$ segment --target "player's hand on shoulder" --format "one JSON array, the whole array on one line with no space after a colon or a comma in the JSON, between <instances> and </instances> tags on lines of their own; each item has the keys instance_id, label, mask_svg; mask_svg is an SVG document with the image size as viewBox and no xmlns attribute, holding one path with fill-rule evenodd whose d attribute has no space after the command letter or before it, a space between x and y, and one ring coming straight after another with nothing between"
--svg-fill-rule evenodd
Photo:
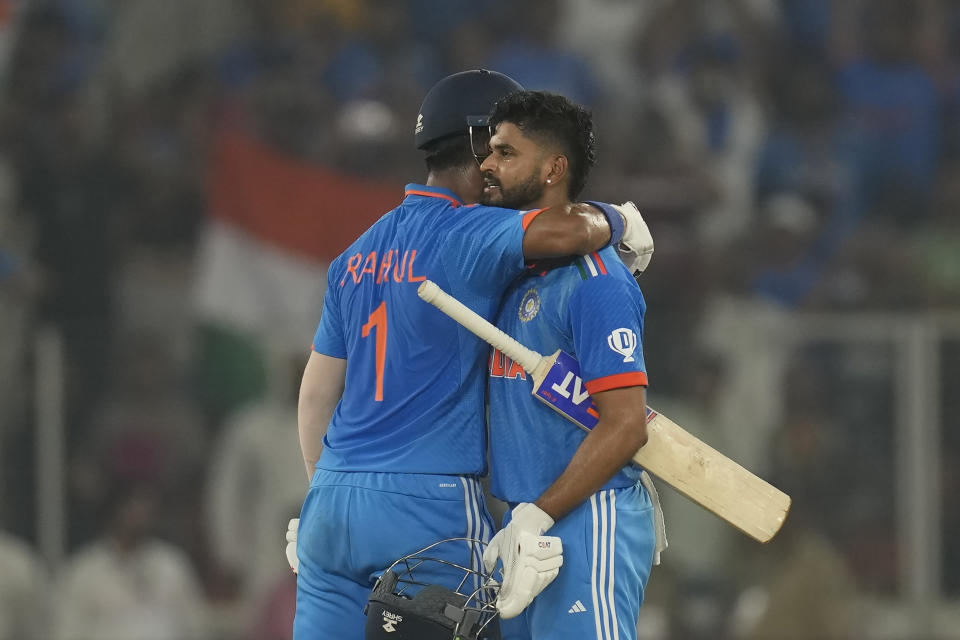
<instances>
[{"instance_id":1,"label":"player's hand on shoulder","mask_svg":"<svg viewBox=\"0 0 960 640\"><path fill-rule=\"evenodd\" d=\"M651 261L654 250L654 245L652 236L647 225L639 211L633 202L628 201L620 205L612 205L623 217L625 221L625 231L618 248L620 258L635 276L640 275L647 267Z\"/></svg>"},{"instance_id":2,"label":"player's hand on shoulder","mask_svg":"<svg viewBox=\"0 0 960 640\"><path fill-rule=\"evenodd\" d=\"M289 565L295 574L299 572L299 560L297 554L297 542L299 523L299 518L294 518L289 521L286 533L286 543L285 554Z\"/></svg>"},{"instance_id":3,"label":"player's hand on shoulder","mask_svg":"<svg viewBox=\"0 0 960 640\"><path fill-rule=\"evenodd\" d=\"M508 619L519 615L557 576L563 562L561 541L560 537L543 535L555 523L551 517L533 503L522 503L513 509L511 521L495 535L486 548L483 558L484 566L488 573L496 569L498 558L503 564L503 577L497 601L497 607L502 617Z\"/></svg>"}]
</instances>

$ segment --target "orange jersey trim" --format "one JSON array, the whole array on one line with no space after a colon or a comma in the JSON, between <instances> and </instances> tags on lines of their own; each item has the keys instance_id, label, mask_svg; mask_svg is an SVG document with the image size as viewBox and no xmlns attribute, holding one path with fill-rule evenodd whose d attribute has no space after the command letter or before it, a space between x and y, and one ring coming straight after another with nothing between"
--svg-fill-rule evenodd
<instances>
[{"instance_id":1,"label":"orange jersey trim","mask_svg":"<svg viewBox=\"0 0 960 640\"><path fill-rule=\"evenodd\" d=\"M536 217L548 208L542 208L540 209L532 210L524 214L522 221L522 227L525 232L529 226Z\"/></svg>"},{"instance_id":2,"label":"orange jersey trim","mask_svg":"<svg viewBox=\"0 0 960 640\"><path fill-rule=\"evenodd\" d=\"M584 383L589 393L593 394L613 389L637 386L648 386L648 379L646 372L627 372L598 378Z\"/></svg>"},{"instance_id":3,"label":"orange jersey trim","mask_svg":"<svg viewBox=\"0 0 960 640\"><path fill-rule=\"evenodd\" d=\"M451 202L455 208L460 207L462 203L454 197L444 194L419 190L406 190L404 195L417 195L429 197L443 198Z\"/></svg>"}]
</instances>

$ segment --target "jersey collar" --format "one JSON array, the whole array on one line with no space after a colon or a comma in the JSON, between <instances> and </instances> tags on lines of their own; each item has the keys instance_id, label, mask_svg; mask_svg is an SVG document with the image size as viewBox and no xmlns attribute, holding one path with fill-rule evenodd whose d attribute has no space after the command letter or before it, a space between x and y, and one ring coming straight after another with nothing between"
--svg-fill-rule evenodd
<instances>
[{"instance_id":1,"label":"jersey collar","mask_svg":"<svg viewBox=\"0 0 960 640\"><path fill-rule=\"evenodd\" d=\"M447 200L456 208L464 204L454 192L445 188L433 186L427 186L414 183L406 184L405 191L405 200L414 197L424 197L439 198Z\"/></svg>"}]
</instances>

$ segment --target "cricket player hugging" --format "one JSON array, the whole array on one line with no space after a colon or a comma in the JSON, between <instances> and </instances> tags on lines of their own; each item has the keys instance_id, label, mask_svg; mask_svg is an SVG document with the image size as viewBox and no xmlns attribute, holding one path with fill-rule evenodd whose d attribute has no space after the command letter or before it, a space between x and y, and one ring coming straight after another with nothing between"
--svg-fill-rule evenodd
<instances>
[{"instance_id":1,"label":"cricket player hugging","mask_svg":"<svg viewBox=\"0 0 960 640\"><path fill-rule=\"evenodd\" d=\"M418 298L417 287L429 276L487 318L493 318L508 284L526 271L526 260L573 255L618 244L628 228L641 227L616 210L584 204L525 211L474 205L483 189L479 163L488 151L487 116L496 100L522 88L503 74L475 69L443 78L425 97L414 130L415 145L425 152L426 184L409 183L399 205L379 219L330 265L323 310L301 385L298 418L300 440L310 484L299 520L289 526L287 556L298 575L295 639L363 640L367 620L363 612L378 577L400 557L449 537L459 541L434 548L441 561L432 572L420 572L422 581L455 590L464 575L457 567L480 567L482 546L465 539L488 540L494 529L477 479L487 472L485 406L487 346Z\"/></svg>"},{"instance_id":2,"label":"cricket player hugging","mask_svg":"<svg viewBox=\"0 0 960 640\"><path fill-rule=\"evenodd\" d=\"M601 420L589 434L531 395L528 374L497 349L493 351L489 366L491 474L493 494L512 506L512 520L563 541L563 566L557 578L517 617L512 620L506 583L499 600L504 638L635 638L638 615L655 552L654 504L642 481L640 467L624 465L608 480L595 487L613 456L633 456L645 432L634 419L645 416L643 389L647 381L642 350L644 300L630 273L611 252L604 251L579 258L574 264L521 279L508 290L496 323L501 330L537 352L551 353L559 349L578 355L582 377L569 375L550 390L573 403L595 401ZM500 550L495 536L487 560ZM552 504L577 504L569 513Z\"/></svg>"},{"instance_id":3,"label":"cricket player hugging","mask_svg":"<svg viewBox=\"0 0 960 640\"><path fill-rule=\"evenodd\" d=\"M635 639L639 611L653 562L666 541L658 534L655 491L643 471L630 460L646 441L646 371L642 347L645 302L633 274L645 268L653 247L648 231L642 243L650 249L628 268L613 248L531 269L508 287L496 319L497 328L540 355L562 350L579 359L580 376L570 373L547 390L573 405L595 403L596 426L587 434L548 405L532 397L528 372L495 349L489 361L489 417L492 492L513 509L483 555L487 570L503 562L503 583L498 600L504 640ZM484 203L505 206L555 206L577 196L594 157L591 115L562 96L524 91L499 101L489 121L497 129L490 141L492 152L480 166L487 186ZM562 544L562 567L545 589L541 578L544 564L557 561L548 550Z\"/></svg>"}]
</instances>

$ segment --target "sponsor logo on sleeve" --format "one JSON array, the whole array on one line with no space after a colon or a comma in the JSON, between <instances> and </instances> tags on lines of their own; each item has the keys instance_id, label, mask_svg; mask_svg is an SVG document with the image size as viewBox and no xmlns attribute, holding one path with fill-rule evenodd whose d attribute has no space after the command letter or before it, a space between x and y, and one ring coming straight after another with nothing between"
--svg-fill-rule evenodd
<instances>
[{"instance_id":1,"label":"sponsor logo on sleeve","mask_svg":"<svg viewBox=\"0 0 960 640\"><path fill-rule=\"evenodd\" d=\"M607 338L608 347L616 353L623 356L623 362L627 363L636 361L633 355L638 343L636 332L628 328L617 328Z\"/></svg>"}]
</instances>

